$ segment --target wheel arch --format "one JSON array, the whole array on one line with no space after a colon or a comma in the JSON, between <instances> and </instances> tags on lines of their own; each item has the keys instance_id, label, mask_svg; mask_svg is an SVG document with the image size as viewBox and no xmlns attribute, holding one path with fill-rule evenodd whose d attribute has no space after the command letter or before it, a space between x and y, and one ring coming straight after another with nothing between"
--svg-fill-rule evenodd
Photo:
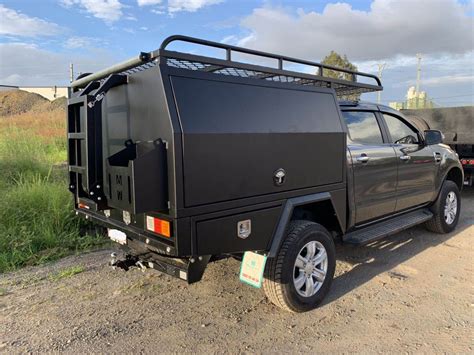
<instances>
[{"instance_id":1,"label":"wheel arch","mask_svg":"<svg viewBox=\"0 0 474 355\"><path fill-rule=\"evenodd\" d=\"M292 198L287 200L284 205L275 231L271 243L268 257L272 258L276 256L281 245L284 239L287 228L292 220L300 219L304 219L318 223L330 230L335 230L339 233L344 233L346 228L346 190L342 189L329 192L325 192Z\"/></svg>"},{"instance_id":2,"label":"wheel arch","mask_svg":"<svg viewBox=\"0 0 474 355\"><path fill-rule=\"evenodd\" d=\"M446 174L443 181L448 181L446 180L453 181L457 185L460 191L462 190L463 186L463 174L462 170L458 167L452 167Z\"/></svg>"}]
</instances>

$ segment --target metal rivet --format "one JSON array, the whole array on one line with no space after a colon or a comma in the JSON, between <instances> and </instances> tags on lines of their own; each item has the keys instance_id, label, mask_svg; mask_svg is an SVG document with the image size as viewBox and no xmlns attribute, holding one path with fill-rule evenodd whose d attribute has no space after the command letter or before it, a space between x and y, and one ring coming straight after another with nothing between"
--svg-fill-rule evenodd
<instances>
[{"instance_id":1,"label":"metal rivet","mask_svg":"<svg viewBox=\"0 0 474 355\"><path fill-rule=\"evenodd\" d=\"M96 188L99 189L100 189L100 185L96 185Z\"/></svg>"},{"instance_id":2,"label":"metal rivet","mask_svg":"<svg viewBox=\"0 0 474 355\"><path fill-rule=\"evenodd\" d=\"M87 215L86 214L85 219L89 219L89 216Z\"/></svg>"},{"instance_id":3,"label":"metal rivet","mask_svg":"<svg viewBox=\"0 0 474 355\"><path fill-rule=\"evenodd\" d=\"M145 240L146 244L147 244L151 243L150 242L149 238L146 238L146 242Z\"/></svg>"},{"instance_id":4,"label":"metal rivet","mask_svg":"<svg viewBox=\"0 0 474 355\"><path fill-rule=\"evenodd\" d=\"M74 213L77 215L79 215L79 212L77 211Z\"/></svg>"},{"instance_id":5,"label":"metal rivet","mask_svg":"<svg viewBox=\"0 0 474 355\"><path fill-rule=\"evenodd\" d=\"M200 261L202 261L203 257L202 259L202 256L199 256L198 259Z\"/></svg>"},{"instance_id":6,"label":"metal rivet","mask_svg":"<svg viewBox=\"0 0 474 355\"><path fill-rule=\"evenodd\" d=\"M171 252L171 248L169 247L167 247L166 250L167 253L170 253Z\"/></svg>"},{"instance_id":7,"label":"metal rivet","mask_svg":"<svg viewBox=\"0 0 474 355\"><path fill-rule=\"evenodd\" d=\"M192 257L190 260L191 263L194 263L195 261L194 257L193 259Z\"/></svg>"},{"instance_id":8,"label":"metal rivet","mask_svg":"<svg viewBox=\"0 0 474 355\"><path fill-rule=\"evenodd\" d=\"M91 190L90 195L94 195L94 192L92 191Z\"/></svg>"},{"instance_id":9,"label":"metal rivet","mask_svg":"<svg viewBox=\"0 0 474 355\"><path fill-rule=\"evenodd\" d=\"M70 185L70 189L74 189L75 186L74 185Z\"/></svg>"},{"instance_id":10,"label":"metal rivet","mask_svg":"<svg viewBox=\"0 0 474 355\"><path fill-rule=\"evenodd\" d=\"M101 199L101 197L98 197L97 200L100 201Z\"/></svg>"}]
</instances>

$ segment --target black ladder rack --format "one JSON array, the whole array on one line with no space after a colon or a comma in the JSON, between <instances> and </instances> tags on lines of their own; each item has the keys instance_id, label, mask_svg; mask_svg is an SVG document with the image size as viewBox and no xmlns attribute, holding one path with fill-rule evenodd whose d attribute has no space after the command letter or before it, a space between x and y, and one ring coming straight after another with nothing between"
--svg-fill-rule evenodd
<instances>
[{"instance_id":1,"label":"black ladder rack","mask_svg":"<svg viewBox=\"0 0 474 355\"><path fill-rule=\"evenodd\" d=\"M125 75L112 74L100 82L92 81L81 91L74 97L70 98L68 102L68 120L67 124L68 136L68 165L70 186L69 187L70 191L74 192L78 199L88 199L94 201L97 206L104 206L106 202L103 187L102 139L101 101L105 94L110 88L121 85L126 84L128 79Z\"/></svg>"}]
</instances>

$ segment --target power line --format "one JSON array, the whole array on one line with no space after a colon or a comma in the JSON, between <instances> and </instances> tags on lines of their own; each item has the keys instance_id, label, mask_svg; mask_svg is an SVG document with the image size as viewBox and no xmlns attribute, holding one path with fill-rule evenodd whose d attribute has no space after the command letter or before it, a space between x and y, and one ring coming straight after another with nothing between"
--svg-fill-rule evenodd
<instances>
[{"instance_id":1,"label":"power line","mask_svg":"<svg viewBox=\"0 0 474 355\"><path fill-rule=\"evenodd\" d=\"M446 99L450 98L467 97L474 97L474 93L470 93L472 94L459 95L451 96L433 97L434 98L428 97L430 99ZM386 99L380 100L385 102L392 101L396 101L405 100L401 98L395 99L391 98L393 99Z\"/></svg>"},{"instance_id":2,"label":"power line","mask_svg":"<svg viewBox=\"0 0 474 355\"><path fill-rule=\"evenodd\" d=\"M472 94L461 95L451 96L439 97L435 97L431 99L438 99L453 98L461 97L474 96L474 93L470 93Z\"/></svg>"}]
</instances>

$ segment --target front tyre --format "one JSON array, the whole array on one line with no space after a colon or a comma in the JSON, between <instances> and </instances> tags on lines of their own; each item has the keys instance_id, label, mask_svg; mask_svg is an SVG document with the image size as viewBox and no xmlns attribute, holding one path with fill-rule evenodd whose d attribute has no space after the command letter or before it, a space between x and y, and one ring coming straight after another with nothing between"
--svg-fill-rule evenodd
<instances>
[{"instance_id":1,"label":"front tyre","mask_svg":"<svg viewBox=\"0 0 474 355\"><path fill-rule=\"evenodd\" d=\"M432 219L426 222L426 228L433 232L442 234L450 232L454 230L458 222L461 208L461 199L458 186L453 181L446 180L443 184L438 198L430 209L434 215Z\"/></svg>"},{"instance_id":2,"label":"front tyre","mask_svg":"<svg viewBox=\"0 0 474 355\"><path fill-rule=\"evenodd\" d=\"M286 237L276 257L268 260L265 268L263 288L267 296L275 305L292 312L302 312L314 309L320 304L329 290L334 275L336 262L334 241L329 232L322 226L313 222L301 220L291 222Z\"/></svg>"}]
</instances>

